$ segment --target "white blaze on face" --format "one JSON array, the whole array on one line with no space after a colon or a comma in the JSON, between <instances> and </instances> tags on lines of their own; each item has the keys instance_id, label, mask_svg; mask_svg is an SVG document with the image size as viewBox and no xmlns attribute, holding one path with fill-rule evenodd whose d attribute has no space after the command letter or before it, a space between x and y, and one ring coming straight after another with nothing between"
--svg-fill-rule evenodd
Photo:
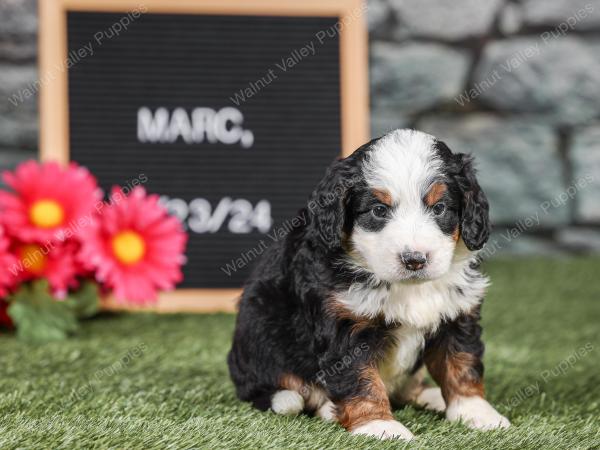
<instances>
[{"instance_id":1,"label":"white blaze on face","mask_svg":"<svg viewBox=\"0 0 600 450\"><path fill-rule=\"evenodd\" d=\"M389 192L392 199L392 215L383 229L379 231L369 231L356 227L352 234L352 242L364 263L379 279L391 282L406 279L427 279L438 278L449 270L452 260L455 243L451 236L445 235L436 223L432 213L428 210L423 200L433 182L441 176L442 162L435 152L435 139L427 134L411 130L398 130L385 136L376 143L365 164L363 171L366 180L371 188ZM420 252L427 256L427 264L421 271L408 271L400 261L400 254L407 251Z\"/></svg>"}]
</instances>

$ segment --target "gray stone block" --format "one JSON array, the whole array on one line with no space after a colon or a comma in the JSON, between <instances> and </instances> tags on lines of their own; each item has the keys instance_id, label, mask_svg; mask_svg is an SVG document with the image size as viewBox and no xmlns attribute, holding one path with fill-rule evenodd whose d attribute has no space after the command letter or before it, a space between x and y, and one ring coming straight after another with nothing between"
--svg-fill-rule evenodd
<instances>
[{"instance_id":1,"label":"gray stone block","mask_svg":"<svg viewBox=\"0 0 600 450\"><path fill-rule=\"evenodd\" d=\"M6 60L17 61L33 60L36 54L37 28L38 23L37 16L37 4L36 0L1 0L0 5L0 59Z\"/></svg>"},{"instance_id":2,"label":"gray stone block","mask_svg":"<svg viewBox=\"0 0 600 450\"><path fill-rule=\"evenodd\" d=\"M497 109L511 113L535 113L545 116L546 120L556 123L572 125L586 122L600 113L600 64L593 51L582 40L566 36L559 39L544 40L540 38L516 38L504 41L496 41L485 48L482 59L475 71L473 88L479 91L477 97L483 102Z\"/></svg>"},{"instance_id":3,"label":"gray stone block","mask_svg":"<svg viewBox=\"0 0 600 450\"><path fill-rule=\"evenodd\" d=\"M583 185L577 192L576 209L576 217L578 221L600 223L600 123L576 131L573 136L572 145L569 155L572 164L573 172L573 180Z\"/></svg>"},{"instance_id":4,"label":"gray stone block","mask_svg":"<svg viewBox=\"0 0 600 450\"><path fill-rule=\"evenodd\" d=\"M371 37L384 37L389 32L393 22L393 15L389 3L385 0L369 0L367 3L367 21L369 30Z\"/></svg>"},{"instance_id":5,"label":"gray stone block","mask_svg":"<svg viewBox=\"0 0 600 450\"><path fill-rule=\"evenodd\" d=\"M8 116L14 118L19 117L23 118L36 116L37 112L38 85L37 70L33 64L27 65L0 64L0 115Z\"/></svg>"},{"instance_id":6,"label":"gray stone block","mask_svg":"<svg viewBox=\"0 0 600 450\"><path fill-rule=\"evenodd\" d=\"M405 114L422 110L441 102L450 100L462 90L464 85L470 60L467 53L453 50L442 45L431 44L411 43L401 45L379 42L375 42L371 47L371 92L375 106L391 106Z\"/></svg>"},{"instance_id":7,"label":"gray stone block","mask_svg":"<svg viewBox=\"0 0 600 450\"><path fill-rule=\"evenodd\" d=\"M0 2L0 16L2 19L0 22L0 39L9 36L14 36L35 35L37 32L37 0L4 0Z\"/></svg>"},{"instance_id":8,"label":"gray stone block","mask_svg":"<svg viewBox=\"0 0 600 450\"><path fill-rule=\"evenodd\" d=\"M600 62L600 40L599 36L594 38L586 38L585 40L586 44L590 49L598 61Z\"/></svg>"},{"instance_id":9,"label":"gray stone block","mask_svg":"<svg viewBox=\"0 0 600 450\"><path fill-rule=\"evenodd\" d=\"M22 118L15 119L10 117L0 115L0 148L6 147L11 148L17 148L33 150L37 149L38 145L38 122L37 118L26 120Z\"/></svg>"},{"instance_id":10,"label":"gray stone block","mask_svg":"<svg viewBox=\"0 0 600 450\"><path fill-rule=\"evenodd\" d=\"M0 148L19 148L32 150L37 148L38 130L37 100L38 94L35 87L37 80L37 72L34 66L30 65L21 66L2 64L0 68Z\"/></svg>"},{"instance_id":11,"label":"gray stone block","mask_svg":"<svg viewBox=\"0 0 600 450\"><path fill-rule=\"evenodd\" d=\"M479 171L478 179L489 199L492 221L497 224L515 225L523 232L566 224L570 218L569 201L560 203L556 200L564 191L562 167L557 145L557 138L551 127L533 118L524 118L502 119L486 114L473 114L466 116L436 116L425 118L418 123L418 128L430 133L445 141L454 152L472 153L476 159L476 166Z\"/></svg>"},{"instance_id":12,"label":"gray stone block","mask_svg":"<svg viewBox=\"0 0 600 450\"><path fill-rule=\"evenodd\" d=\"M479 254L485 261L497 257L509 257L517 255L563 256L568 253L559 246L554 240L525 233L514 236L513 232L509 229L499 229L493 231L488 241Z\"/></svg>"},{"instance_id":13,"label":"gray stone block","mask_svg":"<svg viewBox=\"0 0 600 450\"><path fill-rule=\"evenodd\" d=\"M371 110L371 135L373 138L381 136L396 129L402 128L406 128L410 126L410 121L402 112L390 107L373 107Z\"/></svg>"},{"instance_id":14,"label":"gray stone block","mask_svg":"<svg viewBox=\"0 0 600 450\"><path fill-rule=\"evenodd\" d=\"M568 29L594 29L600 25L600 0L523 0L522 4L523 10L524 20L528 25L541 26L555 26L568 27Z\"/></svg>"},{"instance_id":15,"label":"gray stone block","mask_svg":"<svg viewBox=\"0 0 600 450\"><path fill-rule=\"evenodd\" d=\"M502 10L500 14L499 23L499 29L503 34L508 35L518 32L522 28L523 22L521 7L517 4L513 3L507 3Z\"/></svg>"},{"instance_id":16,"label":"gray stone block","mask_svg":"<svg viewBox=\"0 0 600 450\"><path fill-rule=\"evenodd\" d=\"M557 239L560 244L571 251L582 252L592 252L596 253L600 252L600 229L596 228L580 228L570 227L558 231L557 235Z\"/></svg>"},{"instance_id":17,"label":"gray stone block","mask_svg":"<svg viewBox=\"0 0 600 450\"><path fill-rule=\"evenodd\" d=\"M396 12L400 22L397 32L397 38L408 36L437 38L449 41L454 41L470 37L483 35L489 31L493 23L494 18L504 0L425 0L389 0L391 6Z\"/></svg>"}]
</instances>

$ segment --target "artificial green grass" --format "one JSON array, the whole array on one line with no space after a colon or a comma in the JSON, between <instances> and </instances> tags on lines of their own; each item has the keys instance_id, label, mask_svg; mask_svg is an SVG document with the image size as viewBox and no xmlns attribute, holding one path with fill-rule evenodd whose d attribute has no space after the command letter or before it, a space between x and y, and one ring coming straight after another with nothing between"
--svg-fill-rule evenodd
<instances>
[{"instance_id":1,"label":"artificial green grass","mask_svg":"<svg viewBox=\"0 0 600 450\"><path fill-rule=\"evenodd\" d=\"M406 445L398 441L380 441L349 435L338 426L305 416L290 418L257 411L236 399L225 362L235 318L230 315L171 315L131 314L115 316L104 315L86 322L78 336L67 341L34 346L17 341L11 334L0 337L2 356L0 367L0 448L60 449L73 448L157 449L162 448L332 448L398 448ZM484 433L472 431L459 424L449 424L438 415L407 406L394 415L418 437L409 448L498 449L572 449L600 447L600 366L599 362L600 278L600 259L550 260L531 260L492 262L485 267L494 282L483 307L484 337L487 344L485 377L489 400L514 423L509 430Z\"/></svg>"}]
</instances>

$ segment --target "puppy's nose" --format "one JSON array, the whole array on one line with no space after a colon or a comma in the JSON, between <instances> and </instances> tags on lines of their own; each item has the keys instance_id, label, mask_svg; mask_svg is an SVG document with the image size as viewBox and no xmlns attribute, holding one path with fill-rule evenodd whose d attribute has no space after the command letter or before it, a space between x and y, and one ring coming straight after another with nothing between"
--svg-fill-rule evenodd
<instances>
[{"instance_id":1,"label":"puppy's nose","mask_svg":"<svg viewBox=\"0 0 600 450\"><path fill-rule=\"evenodd\" d=\"M422 253L417 251L413 252L407 251L409 252L402 252L400 256L401 261L408 270L414 271L422 269L425 265L427 261L426 256Z\"/></svg>"}]
</instances>

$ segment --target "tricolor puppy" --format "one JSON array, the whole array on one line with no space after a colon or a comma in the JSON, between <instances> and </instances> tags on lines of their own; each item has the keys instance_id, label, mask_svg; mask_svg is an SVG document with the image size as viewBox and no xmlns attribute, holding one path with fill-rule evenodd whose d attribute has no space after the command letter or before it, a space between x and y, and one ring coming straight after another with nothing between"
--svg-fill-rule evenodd
<instances>
[{"instance_id":1,"label":"tricolor puppy","mask_svg":"<svg viewBox=\"0 0 600 450\"><path fill-rule=\"evenodd\" d=\"M411 439L413 434L392 416L392 405L410 403L445 413L446 418L480 430L510 426L508 421L484 399L481 331L478 315L488 280L478 271L476 253L489 238L488 202L475 177L471 156L456 153L432 136L412 130L396 130L357 149L351 156L333 163L300 214L304 219L283 239L264 253L242 294L233 345L227 361L239 397L258 408L282 414L297 414L304 411L338 422L352 433L387 438ZM426 368L440 388L428 387L422 382Z\"/></svg>"}]
</instances>

